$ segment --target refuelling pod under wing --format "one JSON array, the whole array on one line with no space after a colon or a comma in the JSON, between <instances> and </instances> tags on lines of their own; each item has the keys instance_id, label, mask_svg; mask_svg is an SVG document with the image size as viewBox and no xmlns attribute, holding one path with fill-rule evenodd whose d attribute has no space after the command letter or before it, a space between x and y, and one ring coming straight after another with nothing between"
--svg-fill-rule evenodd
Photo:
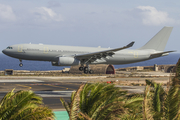
<instances>
[{"instance_id":1,"label":"refuelling pod under wing","mask_svg":"<svg viewBox=\"0 0 180 120\"><path fill-rule=\"evenodd\" d=\"M57 62L52 62L52 66L70 66L79 65L80 63L80 61L79 60L72 57L59 57L59 61Z\"/></svg>"}]
</instances>

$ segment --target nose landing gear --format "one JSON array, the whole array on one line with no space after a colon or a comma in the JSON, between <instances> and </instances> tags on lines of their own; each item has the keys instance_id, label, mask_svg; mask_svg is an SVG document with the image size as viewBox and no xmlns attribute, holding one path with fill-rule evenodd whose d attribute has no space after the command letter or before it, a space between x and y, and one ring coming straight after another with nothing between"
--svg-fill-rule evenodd
<instances>
[{"instance_id":1,"label":"nose landing gear","mask_svg":"<svg viewBox=\"0 0 180 120\"><path fill-rule=\"evenodd\" d=\"M23 66L22 61L21 59L19 60L20 62L19 66L22 67Z\"/></svg>"}]
</instances>

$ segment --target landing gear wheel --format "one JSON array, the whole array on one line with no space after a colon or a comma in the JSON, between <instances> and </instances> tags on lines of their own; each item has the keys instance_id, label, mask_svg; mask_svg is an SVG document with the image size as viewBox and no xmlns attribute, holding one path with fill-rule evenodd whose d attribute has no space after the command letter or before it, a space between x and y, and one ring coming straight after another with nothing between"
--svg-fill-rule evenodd
<instances>
[{"instance_id":1,"label":"landing gear wheel","mask_svg":"<svg viewBox=\"0 0 180 120\"><path fill-rule=\"evenodd\" d=\"M88 67L84 67L84 71L88 71Z\"/></svg>"},{"instance_id":2,"label":"landing gear wheel","mask_svg":"<svg viewBox=\"0 0 180 120\"><path fill-rule=\"evenodd\" d=\"M18 65L21 67L24 65L21 63Z\"/></svg>"},{"instance_id":3,"label":"landing gear wheel","mask_svg":"<svg viewBox=\"0 0 180 120\"><path fill-rule=\"evenodd\" d=\"M91 70L89 70L89 74L93 74L93 71Z\"/></svg>"},{"instance_id":4,"label":"landing gear wheel","mask_svg":"<svg viewBox=\"0 0 180 120\"><path fill-rule=\"evenodd\" d=\"M79 67L79 70L82 71L83 71L84 68L83 67Z\"/></svg>"},{"instance_id":5,"label":"landing gear wheel","mask_svg":"<svg viewBox=\"0 0 180 120\"><path fill-rule=\"evenodd\" d=\"M88 70L84 70L84 73L87 74L88 74Z\"/></svg>"}]
</instances>

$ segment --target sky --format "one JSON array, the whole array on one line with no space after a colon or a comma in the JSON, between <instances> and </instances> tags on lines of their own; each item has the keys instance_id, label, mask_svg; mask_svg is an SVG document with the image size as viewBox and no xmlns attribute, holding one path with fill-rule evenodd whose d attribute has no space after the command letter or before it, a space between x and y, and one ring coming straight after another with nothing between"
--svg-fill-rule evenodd
<instances>
[{"instance_id":1,"label":"sky","mask_svg":"<svg viewBox=\"0 0 180 120\"><path fill-rule=\"evenodd\" d=\"M4 50L9 45L25 43L40 44L38 43L56 45L80 46L97 47L99 46L107 48L115 48L122 47L135 40L135 45L131 48L135 49L139 48L146 43L158 32L165 26L170 26L174 27L166 47L165 50L177 50L177 52L180 52L180 39L180 1L178 0L150 0L83 0L0 0L0 51Z\"/></svg>"}]
</instances>

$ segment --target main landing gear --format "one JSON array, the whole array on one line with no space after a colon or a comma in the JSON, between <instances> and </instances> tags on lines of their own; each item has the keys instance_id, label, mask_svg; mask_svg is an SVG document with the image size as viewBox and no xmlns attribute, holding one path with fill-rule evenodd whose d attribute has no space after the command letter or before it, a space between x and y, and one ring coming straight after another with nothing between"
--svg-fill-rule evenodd
<instances>
[{"instance_id":1,"label":"main landing gear","mask_svg":"<svg viewBox=\"0 0 180 120\"><path fill-rule=\"evenodd\" d=\"M19 66L22 67L23 66L22 61L21 59L19 60L20 62Z\"/></svg>"},{"instance_id":2,"label":"main landing gear","mask_svg":"<svg viewBox=\"0 0 180 120\"><path fill-rule=\"evenodd\" d=\"M92 74L93 73L92 69L91 71L88 65L85 67L83 66L79 67L79 70L82 71L84 70L84 73L86 74L90 73L88 74Z\"/></svg>"}]
</instances>

